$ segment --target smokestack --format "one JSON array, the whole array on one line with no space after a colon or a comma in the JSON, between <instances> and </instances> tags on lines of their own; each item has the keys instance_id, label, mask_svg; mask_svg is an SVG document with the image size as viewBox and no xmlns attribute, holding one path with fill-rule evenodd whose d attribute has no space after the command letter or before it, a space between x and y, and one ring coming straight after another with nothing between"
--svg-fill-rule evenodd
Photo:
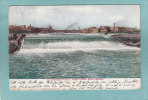
<instances>
[{"instance_id":1,"label":"smokestack","mask_svg":"<svg viewBox=\"0 0 148 100\"><path fill-rule=\"evenodd\" d=\"M115 31L115 22L114 24L114 33Z\"/></svg>"}]
</instances>

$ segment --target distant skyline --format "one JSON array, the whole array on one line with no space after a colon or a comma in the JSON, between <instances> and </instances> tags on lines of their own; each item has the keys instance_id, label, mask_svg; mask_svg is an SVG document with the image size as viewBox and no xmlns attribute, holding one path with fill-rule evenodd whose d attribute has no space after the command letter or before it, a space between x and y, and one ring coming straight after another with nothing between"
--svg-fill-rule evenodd
<instances>
[{"instance_id":1,"label":"distant skyline","mask_svg":"<svg viewBox=\"0 0 148 100\"><path fill-rule=\"evenodd\" d=\"M135 27L140 28L140 6L138 5L68 5L66 6L10 6L9 9L9 25L30 25L30 24L36 27L46 27L51 26L55 29L76 29L80 28L82 29L87 28L92 26L95 27L99 27L100 25L104 25L113 26L114 21L116 24L116 26L120 26Z\"/></svg>"}]
</instances>

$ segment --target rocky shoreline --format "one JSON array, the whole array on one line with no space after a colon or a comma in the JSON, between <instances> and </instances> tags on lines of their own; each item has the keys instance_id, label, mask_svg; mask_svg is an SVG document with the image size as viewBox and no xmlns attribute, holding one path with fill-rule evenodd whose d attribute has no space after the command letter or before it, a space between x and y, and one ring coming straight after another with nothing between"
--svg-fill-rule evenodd
<instances>
[{"instance_id":1,"label":"rocky shoreline","mask_svg":"<svg viewBox=\"0 0 148 100\"><path fill-rule=\"evenodd\" d=\"M130 34L127 33L123 34L119 34L110 36L112 37L112 38L117 40L126 45L135 47L139 47L139 49L141 45L140 40L140 34Z\"/></svg>"},{"instance_id":2,"label":"rocky shoreline","mask_svg":"<svg viewBox=\"0 0 148 100\"><path fill-rule=\"evenodd\" d=\"M12 54L20 50L22 43L23 39L25 38L25 34L9 33L9 54Z\"/></svg>"}]
</instances>

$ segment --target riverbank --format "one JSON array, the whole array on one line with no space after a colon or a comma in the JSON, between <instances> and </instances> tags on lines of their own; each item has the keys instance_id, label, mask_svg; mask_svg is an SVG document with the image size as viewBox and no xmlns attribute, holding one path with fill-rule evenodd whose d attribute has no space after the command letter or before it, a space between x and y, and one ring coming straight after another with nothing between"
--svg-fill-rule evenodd
<instances>
[{"instance_id":1,"label":"riverbank","mask_svg":"<svg viewBox=\"0 0 148 100\"><path fill-rule=\"evenodd\" d=\"M140 47L141 46L140 39L140 34L130 34L127 33L123 34L114 35L110 36L114 39L115 39L126 45L136 47Z\"/></svg>"},{"instance_id":2,"label":"riverbank","mask_svg":"<svg viewBox=\"0 0 148 100\"><path fill-rule=\"evenodd\" d=\"M16 34L10 33L9 34L9 54L12 54L20 50L22 42L25 37L25 34L18 34L14 33Z\"/></svg>"}]
</instances>

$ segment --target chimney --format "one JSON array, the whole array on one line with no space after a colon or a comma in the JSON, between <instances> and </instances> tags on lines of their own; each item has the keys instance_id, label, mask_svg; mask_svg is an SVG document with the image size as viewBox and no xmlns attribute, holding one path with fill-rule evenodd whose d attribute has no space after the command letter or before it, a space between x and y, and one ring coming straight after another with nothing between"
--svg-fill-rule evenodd
<instances>
[{"instance_id":1,"label":"chimney","mask_svg":"<svg viewBox=\"0 0 148 100\"><path fill-rule=\"evenodd\" d=\"M114 33L115 31L115 22L114 24Z\"/></svg>"}]
</instances>

